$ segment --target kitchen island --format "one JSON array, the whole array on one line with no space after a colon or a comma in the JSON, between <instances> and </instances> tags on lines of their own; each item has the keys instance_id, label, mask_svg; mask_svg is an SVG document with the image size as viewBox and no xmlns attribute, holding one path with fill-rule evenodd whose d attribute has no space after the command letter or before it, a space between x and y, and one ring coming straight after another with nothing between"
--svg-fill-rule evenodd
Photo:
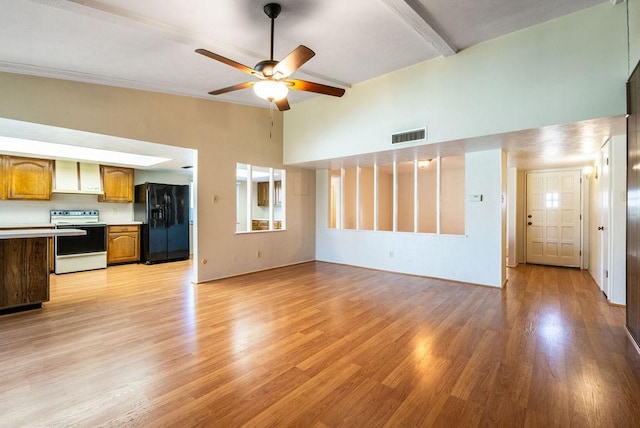
<instances>
[{"instance_id":1,"label":"kitchen island","mask_svg":"<svg viewBox=\"0 0 640 428\"><path fill-rule=\"evenodd\" d=\"M73 236L84 235L87 231L76 229L16 229L0 230L0 315L25 309L32 309L41 307L42 303L49 300L49 238L57 236Z\"/></svg>"}]
</instances>

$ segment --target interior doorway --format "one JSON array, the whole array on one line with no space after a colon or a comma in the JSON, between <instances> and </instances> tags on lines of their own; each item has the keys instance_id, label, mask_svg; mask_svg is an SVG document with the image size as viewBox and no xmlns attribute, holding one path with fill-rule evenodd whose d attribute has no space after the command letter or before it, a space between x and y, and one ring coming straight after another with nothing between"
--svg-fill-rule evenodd
<instances>
[{"instance_id":1,"label":"interior doorway","mask_svg":"<svg viewBox=\"0 0 640 428\"><path fill-rule=\"evenodd\" d=\"M526 173L526 263L572 267L581 267L581 217L581 170L548 170L546 171L531 171Z\"/></svg>"}]
</instances>

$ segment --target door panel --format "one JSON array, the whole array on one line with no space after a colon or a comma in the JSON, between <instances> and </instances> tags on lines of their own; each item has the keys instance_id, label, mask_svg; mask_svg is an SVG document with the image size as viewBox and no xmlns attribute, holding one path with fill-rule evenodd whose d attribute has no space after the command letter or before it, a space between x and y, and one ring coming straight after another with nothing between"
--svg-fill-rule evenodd
<instances>
[{"instance_id":1,"label":"door panel","mask_svg":"<svg viewBox=\"0 0 640 428\"><path fill-rule=\"evenodd\" d=\"M640 227L640 171L638 167L640 163L640 143L639 138L640 128L639 118L640 114L640 67L637 65L628 82L628 110L629 114L627 118L628 155L627 176L627 276L626 293L627 327L636 342L640 344Z\"/></svg>"},{"instance_id":2,"label":"door panel","mask_svg":"<svg viewBox=\"0 0 640 428\"><path fill-rule=\"evenodd\" d=\"M526 179L527 187L527 262L531 263L575 267L580 267L580 170L570 171L529 172Z\"/></svg>"}]
</instances>

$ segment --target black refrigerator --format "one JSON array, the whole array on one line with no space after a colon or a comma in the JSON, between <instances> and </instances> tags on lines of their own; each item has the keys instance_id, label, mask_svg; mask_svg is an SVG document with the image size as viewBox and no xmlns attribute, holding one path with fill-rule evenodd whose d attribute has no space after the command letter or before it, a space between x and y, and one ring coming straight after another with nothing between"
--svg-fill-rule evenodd
<instances>
[{"instance_id":1,"label":"black refrigerator","mask_svg":"<svg viewBox=\"0 0 640 428\"><path fill-rule=\"evenodd\" d=\"M148 264L189 259L189 186L152 183L145 183L135 186L134 220L142 222L141 235L141 261Z\"/></svg>"}]
</instances>

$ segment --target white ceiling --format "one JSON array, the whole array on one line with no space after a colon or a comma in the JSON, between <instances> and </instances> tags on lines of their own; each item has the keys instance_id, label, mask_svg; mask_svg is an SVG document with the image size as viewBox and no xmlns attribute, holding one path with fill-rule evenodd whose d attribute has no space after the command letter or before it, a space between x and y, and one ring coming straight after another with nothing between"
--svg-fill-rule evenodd
<instances>
[{"instance_id":1,"label":"white ceiling","mask_svg":"<svg viewBox=\"0 0 640 428\"><path fill-rule=\"evenodd\" d=\"M212 1L208 0L0 0L0 71L58 78L169 93L267 107L266 102L256 97L249 88L216 97L208 95L208 91L251 80L251 76L195 53L195 49L204 48L251 67L269 56L270 23L262 9L267 0ZM280 0L282 12L275 22L275 58L279 60L301 43L316 51L316 56L295 73L294 77L346 88L357 83L442 55L449 55L478 43L608 1L589 0ZM498 137L503 146L514 149L508 160L515 166L525 162L530 150L532 159L538 159L543 134L532 131L523 136L528 143L523 145L507 142L519 140L518 136ZM571 125L557 131L569 139L589 133L602 136L611 130L612 120L590 122L587 127ZM289 99L291 105L316 95L292 90Z\"/></svg>"}]
</instances>

